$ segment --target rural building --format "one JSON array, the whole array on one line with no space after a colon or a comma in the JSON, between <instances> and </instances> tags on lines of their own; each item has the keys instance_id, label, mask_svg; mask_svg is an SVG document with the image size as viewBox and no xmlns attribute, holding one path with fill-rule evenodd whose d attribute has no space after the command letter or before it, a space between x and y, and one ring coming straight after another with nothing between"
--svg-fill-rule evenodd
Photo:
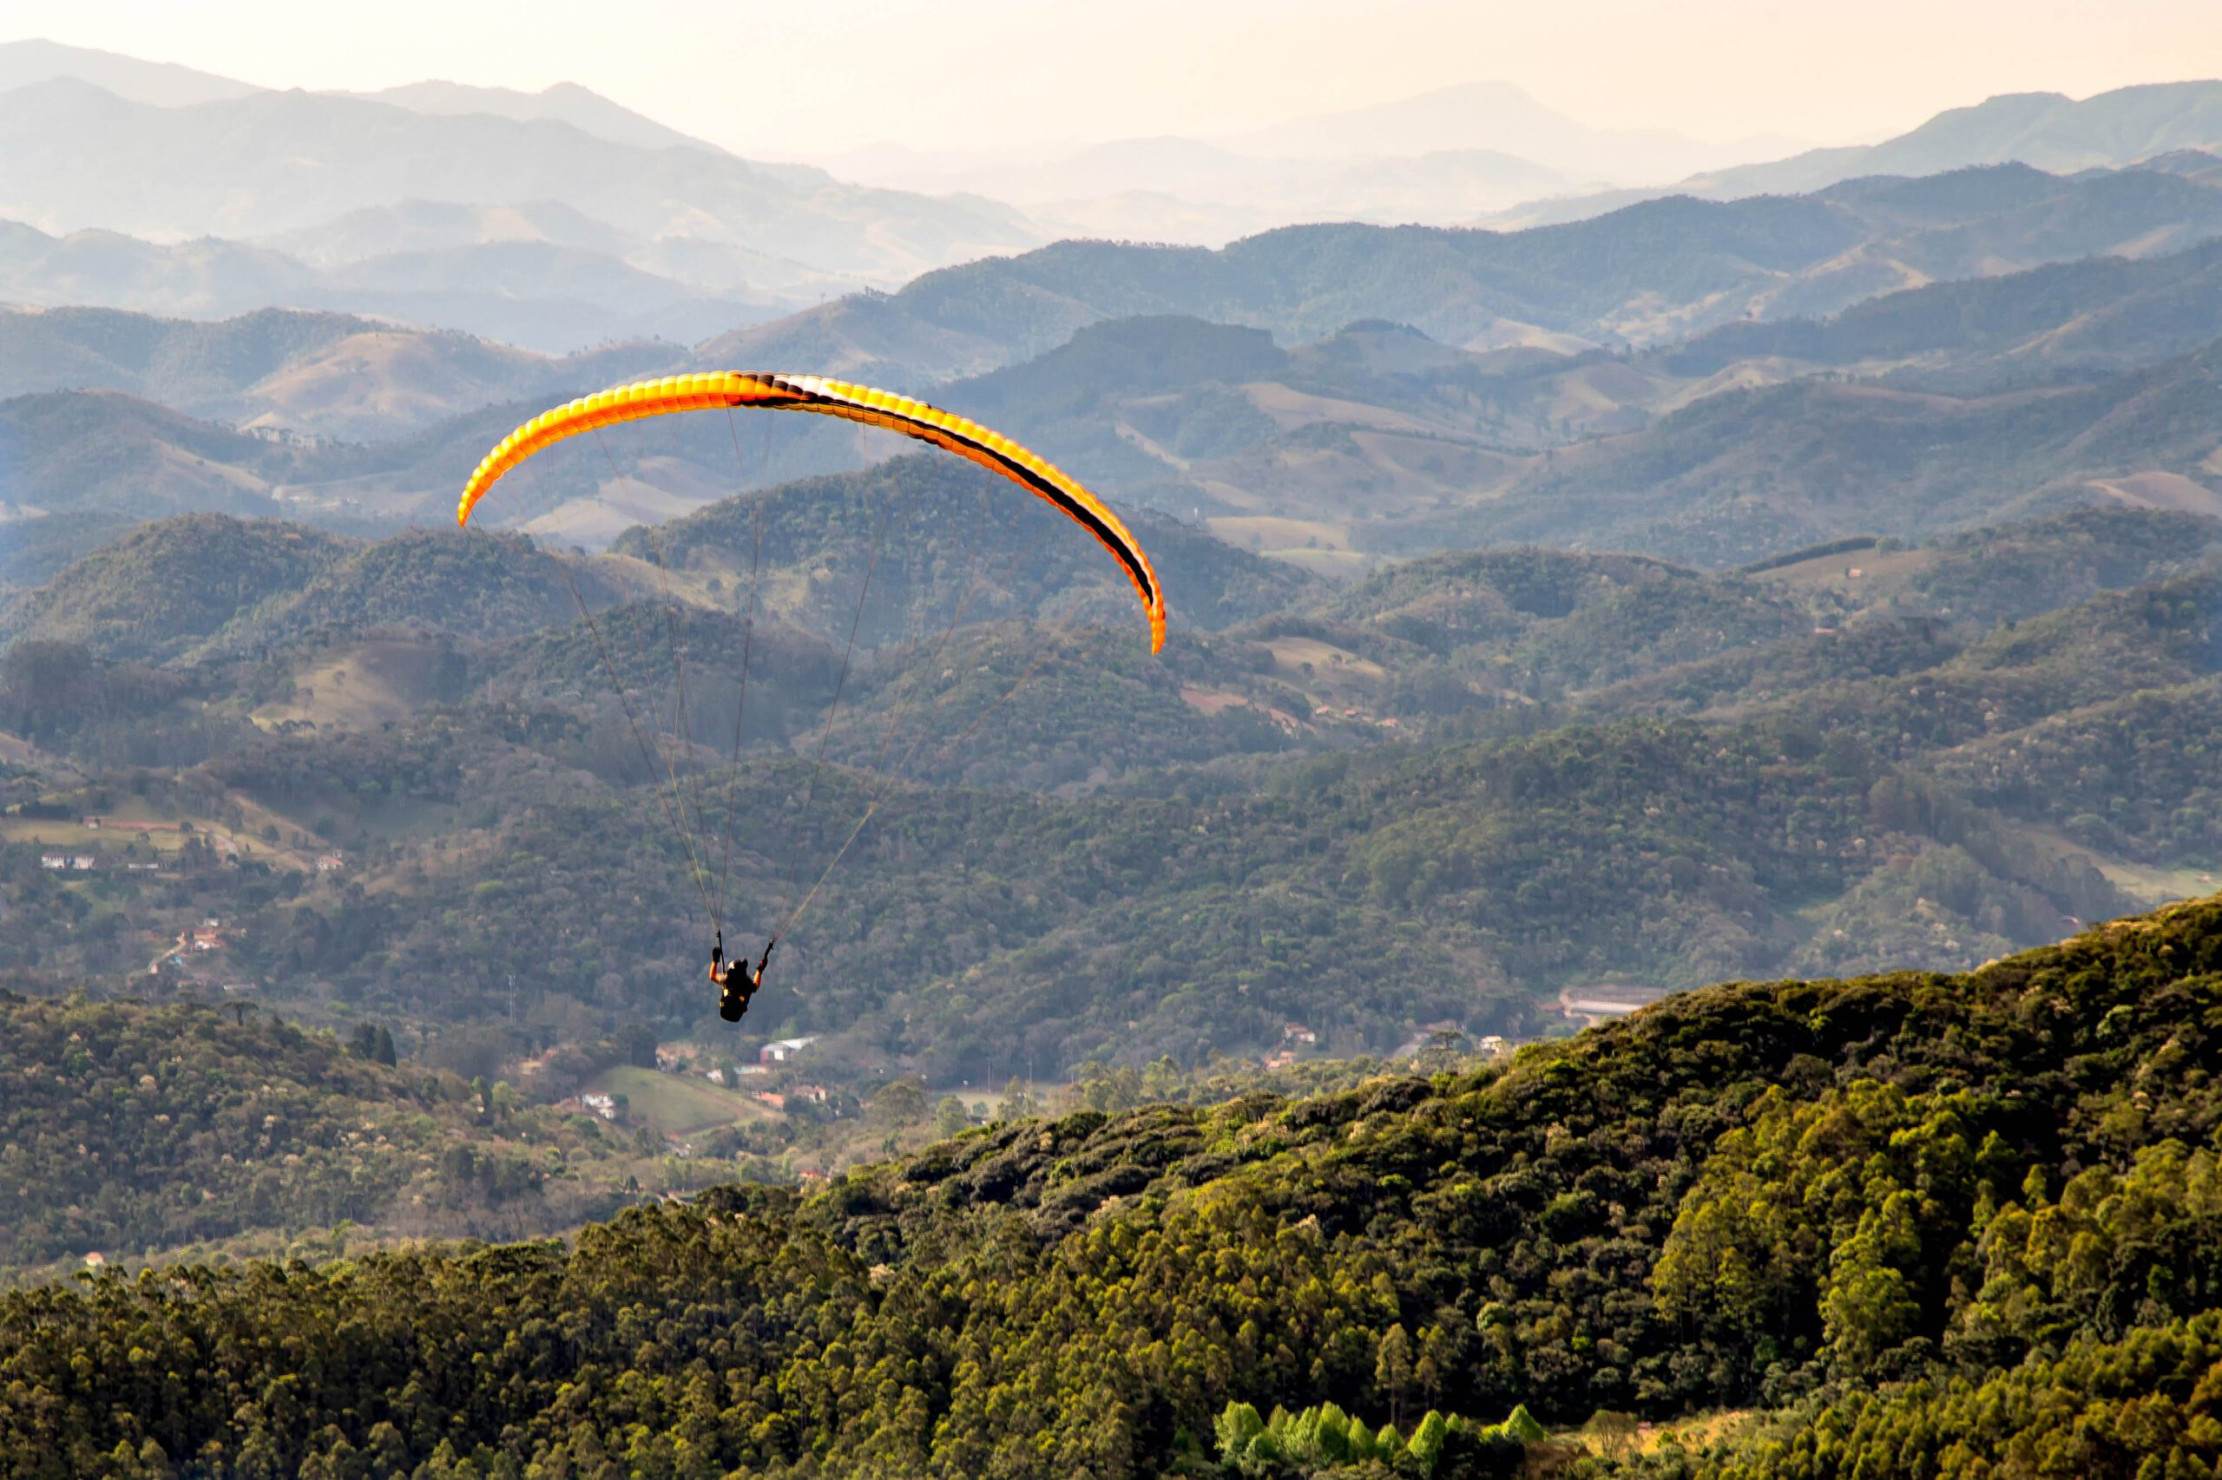
<instances>
[{"instance_id":1,"label":"rural building","mask_svg":"<svg viewBox=\"0 0 2222 1480\"><path fill-rule=\"evenodd\" d=\"M817 1040L814 1035L770 1042L759 1049L759 1061L766 1064L785 1063L799 1054L801 1050Z\"/></svg>"},{"instance_id":2,"label":"rural building","mask_svg":"<svg viewBox=\"0 0 2222 1480\"><path fill-rule=\"evenodd\" d=\"M228 943L225 930L211 920L207 925L188 929L179 933L178 946L180 951L206 952L223 948Z\"/></svg>"}]
</instances>

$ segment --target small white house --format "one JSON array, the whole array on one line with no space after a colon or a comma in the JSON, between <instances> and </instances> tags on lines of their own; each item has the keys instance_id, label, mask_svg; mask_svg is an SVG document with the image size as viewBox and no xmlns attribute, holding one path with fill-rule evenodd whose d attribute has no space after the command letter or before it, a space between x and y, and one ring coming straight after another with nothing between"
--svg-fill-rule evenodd
<instances>
[{"instance_id":1,"label":"small white house","mask_svg":"<svg viewBox=\"0 0 2222 1480\"><path fill-rule=\"evenodd\" d=\"M764 1045L759 1051L760 1063L785 1063L798 1055L800 1051L817 1040L814 1035L770 1042Z\"/></svg>"},{"instance_id":2,"label":"small white house","mask_svg":"<svg viewBox=\"0 0 2222 1480\"><path fill-rule=\"evenodd\" d=\"M617 1113L614 1098L606 1093L587 1092L580 1095L580 1101L587 1109L606 1121L614 1121Z\"/></svg>"}]
</instances>

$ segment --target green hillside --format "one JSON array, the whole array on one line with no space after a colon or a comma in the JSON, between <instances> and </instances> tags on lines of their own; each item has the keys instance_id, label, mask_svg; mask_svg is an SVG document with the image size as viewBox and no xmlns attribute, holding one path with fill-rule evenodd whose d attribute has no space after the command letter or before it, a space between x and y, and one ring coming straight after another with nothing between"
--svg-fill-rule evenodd
<instances>
[{"instance_id":1,"label":"green hillside","mask_svg":"<svg viewBox=\"0 0 2222 1480\"><path fill-rule=\"evenodd\" d=\"M997 491L939 485L932 462L895 462L877 509L872 478L837 478L768 497L759 619L750 636L745 555L758 504L724 503L674 540L671 571L629 554L571 563L506 536L421 535L337 552L305 586L226 613L175 602L169 636L202 658L153 667L52 638L17 645L0 671L0 731L18 739L4 905L28 924L4 963L51 981L105 979L202 914L247 922L235 967L280 1003L322 1015L332 990L397 1022L473 1022L511 1060L631 1022L714 1039L695 961L712 912L737 935L770 935L810 901L750 1032L825 1035L840 1078L915 1069L937 1087L1081 1063L1270 1052L1293 1022L1338 1054L1387 1053L1433 1022L1535 1036L1594 987L1649 993L1731 975L1973 964L2135 905L2198 891L2221 860L2203 815L2202 702L2222 664L2206 522L2170 512L2090 512L1918 546L1813 556L1750 574L1706 574L1636 557L1511 550L1413 561L1337 591L1193 535L1165 546L1234 625L1183 630L1153 659L1118 574L1088 546L1031 556L1000 520L964 524L1011 541L971 552L933 509ZM38 596L56 614L162 594L158 582L105 579L97 556ZM284 527L202 522L205 565L242 564ZM38 857L56 845L96 849L100 878L54 877ZM854 653L845 648L879 512L890 519ZM1074 616L1041 626L992 618L1025 602ZM94 838L77 818L120 813L138 831ZM192 862L177 878L132 876L126 862ZM601 611L580 622L565 569Z\"/></svg>"},{"instance_id":2,"label":"green hillside","mask_svg":"<svg viewBox=\"0 0 2222 1480\"><path fill-rule=\"evenodd\" d=\"M1836 317L1729 325L1656 353L1657 360L1680 376L1709 376L1743 360L1775 355L1820 365L1911 363L1923 380L1958 380L2082 366L2125 368L2196 350L2207 341L2222 288L2222 250L2210 244L2172 255L2086 258L1997 277L1960 276L1853 304Z\"/></svg>"},{"instance_id":3,"label":"green hillside","mask_svg":"<svg viewBox=\"0 0 2222 1480\"><path fill-rule=\"evenodd\" d=\"M62 570L0 617L10 636L80 643L109 656L160 660L181 657L248 610L273 599L290 600L315 577L348 556L349 542L301 526L212 515L191 515L141 525Z\"/></svg>"},{"instance_id":4,"label":"green hillside","mask_svg":"<svg viewBox=\"0 0 2222 1480\"><path fill-rule=\"evenodd\" d=\"M704 838L736 830L727 924L760 937L782 924L871 805L875 815L843 857L838 885L817 897L760 1031L835 1034L835 1059L914 1064L935 1083L1000 1081L1027 1062L1171 1053L1183 1063L1276 1042L1285 1021L1313 1024L1340 1053L1387 1051L1421 1023L1449 1019L1479 1032L1535 1029L1547 994L1600 981L1685 985L1727 974L1777 972L1833 938L1832 901L1850 907L1880 888L1898 905L1925 891L1907 861L1935 854L1961 869L1962 885L1858 939L1880 959L1975 962L2058 926L2122 909L2127 900L2087 862L2022 847L1993 817L1856 744L1827 744L1791 725L1708 728L1687 724L1601 726L1459 748L1287 763L1254 788L1196 786L1170 797L1062 801L813 777L804 762L746 764L733 782L700 781ZM492 852L462 874L434 853L405 857L377 892L273 913L259 927L255 960L328 974L383 1013L488 1012L504 972L524 973L549 999L621 996L629 1012L679 1024L700 1021L688 862L654 793L556 799L502 816ZM227 768L236 786L283 806L261 775L273 762ZM489 753L465 769L456 798L470 815L477 778L501 769Z\"/></svg>"},{"instance_id":5,"label":"green hillside","mask_svg":"<svg viewBox=\"0 0 2222 1480\"><path fill-rule=\"evenodd\" d=\"M1707 658L1803 633L1812 619L1793 596L1763 582L1709 576L1641 558L1522 550L1497 553L1440 556L1398 564L1352 588L1328 607L1340 619L1366 624L1415 644L1444 660L1540 696L1606 684L1631 675Z\"/></svg>"},{"instance_id":6,"label":"green hillside","mask_svg":"<svg viewBox=\"0 0 2222 1480\"><path fill-rule=\"evenodd\" d=\"M625 1215L563 1244L373 1254L320 1269L260 1267L0 1295L0 1453L23 1475L78 1473L109 1457L228 1466L599 1466L848 1474L1221 1474L1214 1425L1229 1405L1317 1406L1417 1425L1423 1409L1497 1415L1521 1405L1546 1427L1511 1424L1513 1442L1581 1453L1614 1413L1665 1421L1717 1408L1759 1409L1748 1421L1594 1473L1927 1476L1975 1464L2102 1476L2196 1472L2216 1459L2215 1138L2222 1114L2206 1070L2222 955L2222 906L2210 900L2106 928L1957 977L1917 974L1724 986L1690 994L1479 1075L1381 1080L1338 1094L1015 1123L845 1178L814 1198L743 1189Z\"/></svg>"},{"instance_id":7,"label":"green hillside","mask_svg":"<svg viewBox=\"0 0 2222 1480\"><path fill-rule=\"evenodd\" d=\"M840 642L858 622L858 641L869 645L930 639L961 613L965 620L1133 621L1146 638L1130 583L1115 563L1071 521L1007 481L940 453L896 458L866 471L805 480L761 493L728 498L665 526L630 531L613 546L613 553L647 559L671 571L715 582L724 602L737 609L746 603L762 537L760 601L781 618ZM1169 616L1174 625L1215 629L1303 602L1323 585L1294 569L1241 552L1182 522L1129 509L1130 523L1173 597Z\"/></svg>"},{"instance_id":8,"label":"green hillside","mask_svg":"<svg viewBox=\"0 0 2222 1480\"><path fill-rule=\"evenodd\" d=\"M332 1034L303 1031L254 1011L71 998L42 1002L0 993L0 1080L9 1087L0 1123L0 1268L12 1271L96 1253L117 1262L188 1248L283 1249L287 1242L350 1224L355 1241L469 1233L515 1236L606 1213L623 1203L620 1184L648 1162L627 1140L520 1101L506 1086L481 1098L465 1080L416 1066L394 1069L391 1033L353 1051Z\"/></svg>"},{"instance_id":9,"label":"green hillside","mask_svg":"<svg viewBox=\"0 0 2222 1480\"><path fill-rule=\"evenodd\" d=\"M1582 445L1546 464L1506 496L1466 514L1411 522L1390 548L1418 551L1454 542L1453 531L1497 540L1600 543L1713 565L1741 563L1853 533L1933 534L2113 498L2222 518L2222 497L2201 481L2217 437L2210 394L2216 350L2212 347L2150 369L2043 389L1961 397L1867 385L1807 381L1710 397L1640 433Z\"/></svg>"},{"instance_id":10,"label":"green hillside","mask_svg":"<svg viewBox=\"0 0 2222 1480\"><path fill-rule=\"evenodd\" d=\"M435 530L408 533L355 551L249 613L222 636L224 647L252 652L293 640L305 631L328 627L348 631L401 625L440 630L485 639L514 636L578 619L580 604L598 608L631 584L567 557L542 551L521 536Z\"/></svg>"},{"instance_id":11,"label":"green hillside","mask_svg":"<svg viewBox=\"0 0 2222 1480\"><path fill-rule=\"evenodd\" d=\"M333 635L402 627L491 641L576 622L582 602L592 610L633 595L700 600L700 592L669 586L654 571L624 562L592 562L544 551L524 536L426 530L368 544L296 524L216 515L186 515L142 524L66 566L0 608L0 634L14 639L78 643L105 657L173 661L261 654Z\"/></svg>"},{"instance_id":12,"label":"green hillside","mask_svg":"<svg viewBox=\"0 0 2222 1480\"><path fill-rule=\"evenodd\" d=\"M212 324L99 308L56 308L0 314L0 344L7 366L7 379L0 382L0 399L36 391L94 387L125 391L184 410L214 396L237 392L277 372L297 357L315 354L338 341L379 327L372 321L348 315L267 310Z\"/></svg>"},{"instance_id":13,"label":"green hillside","mask_svg":"<svg viewBox=\"0 0 2222 1480\"><path fill-rule=\"evenodd\" d=\"M93 514L76 514L0 520L0 590L41 585L76 559L113 540L129 526L129 519Z\"/></svg>"},{"instance_id":14,"label":"green hillside","mask_svg":"<svg viewBox=\"0 0 2222 1480\"><path fill-rule=\"evenodd\" d=\"M360 460L351 450L321 451L283 438L258 436L189 417L118 393L52 392L0 400L0 499L61 512L98 512L148 518L174 513L204 511L268 517L283 512L272 493L278 485Z\"/></svg>"}]
</instances>

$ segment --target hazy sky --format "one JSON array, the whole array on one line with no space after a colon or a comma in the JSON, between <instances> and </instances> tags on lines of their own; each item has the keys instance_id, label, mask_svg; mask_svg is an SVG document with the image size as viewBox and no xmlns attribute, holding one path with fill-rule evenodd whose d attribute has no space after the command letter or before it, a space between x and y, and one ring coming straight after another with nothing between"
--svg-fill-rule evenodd
<instances>
[{"instance_id":1,"label":"hazy sky","mask_svg":"<svg viewBox=\"0 0 2222 1480\"><path fill-rule=\"evenodd\" d=\"M937 149L1226 131L1477 80L1506 80L1594 126L1670 128L1714 140L1768 133L1836 143L1900 130L1943 108L2004 91L2053 90L2079 96L2134 82L2222 76L2222 0L1326 0L935 0L850 0L826 6L746 0L384 0L374 6L304 6L297 0L0 0L0 40L34 36L185 64L270 86L369 89L430 77L530 89L569 79L741 153L807 155L892 139Z\"/></svg>"}]
</instances>

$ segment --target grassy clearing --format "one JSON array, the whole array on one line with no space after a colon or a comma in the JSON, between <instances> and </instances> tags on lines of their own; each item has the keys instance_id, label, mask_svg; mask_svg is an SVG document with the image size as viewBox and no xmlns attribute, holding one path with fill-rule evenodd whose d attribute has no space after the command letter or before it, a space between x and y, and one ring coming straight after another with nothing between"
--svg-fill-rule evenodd
<instances>
[{"instance_id":1,"label":"grassy clearing","mask_svg":"<svg viewBox=\"0 0 2222 1480\"><path fill-rule=\"evenodd\" d=\"M969 1108L983 1106L991 1119L1000 1114L1011 1095L1007 1086L991 1089L980 1087L948 1087L931 1090L928 1096L935 1102L946 1096L954 1096ZM1023 1092L1034 1106L1063 1104L1070 1087L1068 1083L1053 1081L1029 1081L1022 1085Z\"/></svg>"},{"instance_id":2,"label":"grassy clearing","mask_svg":"<svg viewBox=\"0 0 2222 1480\"><path fill-rule=\"evenodd\" d=\"M85 828L79 823L61 820L6 818L0 820L0 839L10 843L28 843L53 847L94 849L114 841L117 835ZM166 844L150 841L154 847L174 852L181 843L173 836Z\"/></svg>"},{"instance_id":3,"label":"grassy clearing","mask_svg":"<svg viewBox=\"0 0 2222 1480\"><path fill-rule=\"evenodd\" d=\"M2139 864L2093 855L2093 864L2117 887L2144 904L2157 905L2214 893L2217 888L2217 869L2192 866L2172 867Z\"/></svg>"},{"instance_id":4,"label":"grassy clearing","mask_svg":"<svg viewBox=\"0 0 2222 1480\"><path fill-rule=\"evenodd\" d=\"M2175 510L2211 517L2222 517L2222 495L2183 475L2164 471L2149 471L2109 480L2092 480L2091 487L2127 506Z\"/></svg>"},{"instance_id":5,"label":"grassy clearing","mask_svg":"<svg viewBox=\"0 0 2222 1480\"><path fill-rule=\"evenodd\" d=\"M1317 520L1261 515L1257 516L1218 516L1205 521L1215 536L1238 547L1262 551L1271 549L1351 551L1348 524Z\"/></svg>"},{"instance_id":6,"label":"grassy clearing","mask_svg":"<svg viewBox=\"0 0 2222 1480\"><path fill-rule=\"evenodd\" d=\"M1285 637L1272 640L1268 645L1278 668L1309 678L1344 678L1377 684L1388 676L1379 664L1322 641L1300 637ZM1303 669L1306 664L1312 665L1309 674Z\"/></svg>"},{"instance_id":7,"label":"grassy clearing","mask_svg":"<svg viewBox=\"0 0 2222 1480\"><path fill-rule=\"evenodd\" d=\"M1738 1409L1703 1412L1664 1422L1638 1422L1630 1415L1600 1413L1582 1426L1554 1431L1550 1440L1572 1452L1622 1462L1675 1450L1691 1453L1750 1434L1771 1416L1763 1410Z\"/></svg>"},{"instance_id":8,"label":"grassy clearing","mask_svg":"<svg viewBox=\"0 0 2222 1480\"><path fill-rule=\"evenodd\" d=\"M1899 584L1936 562L1941 557L1934 549L1911 549L1892 551L1869 549L1820 556L1763 572L1755 578L1805 591L1827 590L1853 596L1870 597L1886 586ZM1848 574L1852 569L1861 572L1857 577Z\"/></svg>"},{"instance_id":9,"label":"grassy clearing","mask_svg":"<svg viewBox=\"0 0 2222 1480\"><path fill-rule=\"evenodd\" d=\"M630 1118L666 1136L683 1136L734 1124L779 1120L779 1113L754 1100L744 1091L729 1089L698 1077L689 1077L636 1066L621 1066L600 1073L587 1086L591 1091L627 1097Z\"/></svg>"},{"instance_id":10,"label":"grassy clearing","mask_svg":"<svg viewBox=\"0 0 2222 1480\"><path fill-rule=\"evenodd\" d=\"M2076 842L2056 830L2036 824L2024 824L2015 829L2019 836L2041 851L2086 862L2139 904L2153 906L2211 894L2222 886L2222 864L2169 866L2143 863L2104 854Z\"/></svg>"},{"instance_id":11,"label":"grassy clearing","mask_svg":"<svg viewBox=\"0 0 2222 1480\"><path fill-rule=\"evenodd\" d=\"M1284 562L1335 582L1350 582L1361 578L1383 563L1380 557L1348 550L1268 549L1260 552L1267 558Z\"/></svg>"},{"instance_id":12,"label":"grassy clearing","mask_svg":"<svg viewBox=\"0 0 2222 1480\"><path fill-rule=\"evenodd\" d=\"M255 811L248 812L249 831L235 831L204 817L165 817L145 815L124 811L102 814L99 827L87 826L83 820L62 819L0 818L0 842L57 848L99 855L111 861L124 856L134 842L143 854L168 855L181 852L189 838L197 837L220 852L230 852L295 870L313 868L313 858L283 844L271 844L251 832L261 821Z\"/></svg>"},{"instance_id":13,"label":"grassy clearing","mask_svg":"<svg viewBox=\"0 0 2222 1480\"><path fill-rule=\"evenodd\" d=\"M259 727L272 730L288 723L312 725L319 729L373 729L387 723L402 723L415 716L423 700L437 650L425 644L392 641L366 643L331 656L295 675L295 693L289 700L263 705L248 716Z\"/></svg>"},{"instance_id":14,"label":"grassy clearing","mask_svg":"<svg viewBox=\"0 0 2222 1480\"><path fill-rule=\"evenodd\" d=\"M598 574L623 586L633 600L677 601L712 610L733 610L728 595L709 589L714 579L729 593L737 581L745 579L746 571L714 561L680 568L657 566L632 555L610 552L596 557Z\"/></svg>"}]
</instances>

